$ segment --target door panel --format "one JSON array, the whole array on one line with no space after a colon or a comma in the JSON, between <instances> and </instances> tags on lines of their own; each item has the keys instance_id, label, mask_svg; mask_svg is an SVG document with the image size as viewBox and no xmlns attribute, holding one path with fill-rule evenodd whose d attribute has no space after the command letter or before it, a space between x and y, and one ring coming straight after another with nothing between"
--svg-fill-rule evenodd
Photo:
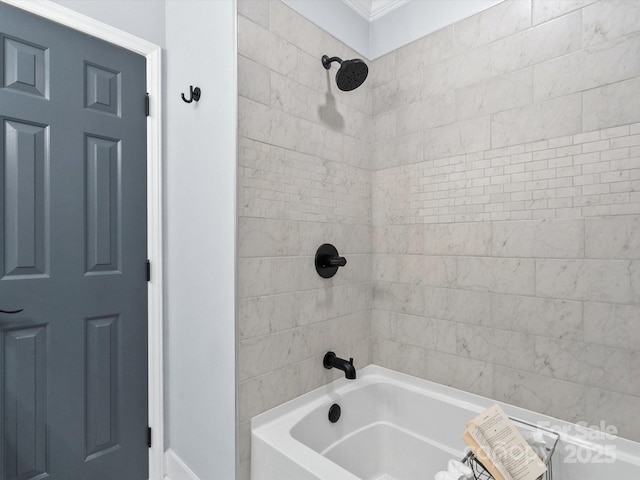
<instances>
[{"instance_id":1,"label":"door panel","mask_svg":"<svg viewBox=\"0 0 640 480\"><path fill-rule=\"evenodd\" d=\"M47 472L46 449L46 366L47 350L46 327L29 327L7 331L4 336L4 369L3 374L4 382L3 397L5 408L3 419L3 427L5 431L5 472L7 480L14 480L37 477Z\"/></svg>"},{"instance_id":2,"label":"door panel","mask_svg":"<svg viewBox=\"0 0 640 480\"><path fill-rule=\"evenodd\" d=\"M4 205L2 215L4 223L2 277L14 277L34 275L42 275L46 273L46 259L45 188L47 161L46 156L48 149L47 126L4 118L0 118L3 128L3 139L0 143L3 153L1 197Z\"/></svg>"},{"instance_id":3,"label":"door panel","mask_svg":"<svg viewBox=\"0 0 640 480\"><path fill-rule=\"evenodd\" d=\"M87 273L108 272L117 272L119 268L119 234L120 216L119 207L121 195L120 172L120 141L113 139L101 138L87 135L85 152L86 158L85 170L87 174L86 179L86 253Z\"/></svg>"},{"instance_id":4,"label":"door panel","mask_svg":"<svg viewBox=\"0 0 640 480\"><path fill-rule=\"evenodd\" d=\"M3 80L3 87L21 92L43 97L47 97L48 87L47 48L4 35L1 37L2 43L2 50L4 70Z\"/></svg>"},{"instance_id":5,"label":"door panel","mask_svg":"<svg viewBox=\"0 0 640 480\"><path fill-rule=\"evenodd\" d=\"M16 315L0 314L0 413L3 425L0 440L0 480L144 480L148 478L147 413L146 152L145 59L136 54L0 3L0 272L0 309L25 309Z\"/></svg>"},{"instance_id":6,"label":"door panel","mask_svg":"<svg viewBox=\"0 0 640 480\"><path fill-rule=\"evenodd\" d=\"M120 72L113 71L105 67L86 63L85 66L85 106L86 108L114 115L119 115L120 111L120 82L121 76Z\"/></svg>"},{"instance_id":7,"label":"door panel","mask_svg":"<svg viewBox=\"0 0 640 480\"><path fill-rule=\"evenodd\" d=\"M119 369L118 362L119 352L118 327L119 315L86 319L86 373L87 395L86 428L86 446L87 460L103 454L119 446L118 409L118 401Z\"/></svg>"}]
</instances>

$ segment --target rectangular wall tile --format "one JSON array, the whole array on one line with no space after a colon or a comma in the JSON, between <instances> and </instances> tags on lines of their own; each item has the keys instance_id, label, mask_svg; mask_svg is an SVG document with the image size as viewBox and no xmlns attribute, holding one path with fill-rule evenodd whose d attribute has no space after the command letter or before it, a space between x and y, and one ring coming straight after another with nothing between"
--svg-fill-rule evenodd
<instances>
[{"instance_id":1,"label":"rectangular wall tile","mask_svg":"<svg viewBox=\"0 0 640 480\"><path fill-rule=\"evenodd\" d=\"M427 368L426 379L432 381L488 397L492 396L493 373L494 367L491 363L435 351L428 351L427 360Z\"/></svg>"},{"instance_id":2,"label":"rectangular wall tile","mask_svg":"<svg viewBox=\"0 0 640 480\"><path fill-rule=\"evenodd\" d=\"M627 394L637 395L640 390L640 375L637 370L637 355L619 349L598 345L585 344L581 342L570 342L540 337L535 338L535 371L540 374L564 380L603 388ZM622 364L629 368L619 368Z\"/></svg>"},{"instance_id":3,"label":"rectangular wall tile","mask_svg":"<svg viewBox=\"0 0 640 480\"><path fill-rule=\"evenodd\" d=\"M488 64L488 55L482 49L475 58L475 68L468 70L477 74L472 81L467 77L460 78L457 74L460 70L460 65L464 62L463 55L440 62L435 63L427 68L423 70L422 98L445 94L454 88L468 85L474 83L473 80L477 81L488 78L490 75Z\"/></svg>"},{"instance_id":4,"label":"rectangular wall tile","mask_svg":"<svg viewBox=\"0 0 640 480\"><path fill-rule=\"evenodd\" d=\"M268 29L269 27L269 3L262 0L238 0L237 9L238 7L238 14L243 16Z\"/></svg>"},{"instance_id":5,"label":"rectangular wall tile","mask_svg":"<svg viewBox=\"0 0 640 480\"><path fill-rule=\"evenodd\" d=\"M431 319L419 316L374 310L375 326L372 330L376 338L385 338L399 343L408 344L432 350L436 350L453 354L456 353L456 329L455 324L451 322Z\"/></svg>"},{"instance_id":6,"label":"rectangular wall tile","mask_svg":"<svg viewBox=\"0 0 640 480\"><path fill-rule=\"evenodd\" d=\"M492 239L492 252L494 256L505 257L571 258L584 258L584 222L580 219L567 219L565 220L513 221L503 222L493 222Z\"/></svg>"},{"instance_id":7,"label":"rectangular wall tile","mask_svg":"<svg viewBox=\"0 0 640 480\"><path fill-rule=\"evenodd\" d=\"M298 119L296 126L297 132L294 149L298 152L308 155L338 162L343 162L344 144L344 135L317 123L304 119Z\"/></svg>"},{"instance_id":8,"label":"rectangular wall tile","mask_svg":"<svg viewBox=\"0 0 640 480\"><path fill-rule=\"evenodd\" d=\"M486 46L490 60L490 70L493 75L500 75L544 62L576 51L582 48L582 11L575 11L566 15L559 17Z\"/></svg>"},{"instance_id":9,"label":"rectangular wall tile","mask_svg":"<svg viewBox=\"0 0 640 480\"><path fill-rule=\"evenodd\" d=\"M239 299L237 309L238 313L239 335L241 340L256 337L289 329L299 325L302 307L300 293L294 293Z\"/></svg>"},{"instance_id":10,"label":"rectangular wall tile","mask_svg":"<svg viewBox=\"0 0 640 480\"><path fill-rule=\"evenodd\" d=\"M632 261L610 260L537 260L536 272L537 295L555 298L561 298L590 301L596 301L627 304L640 303L640 263Z\"/></svg>"},{"instance_id":11,"label":"rectangular wall tile","mask_svg":"<svg viewBox=\"0 0 640 480\"><path fill-rule=\"evenodd\" d=\"M238 103L239 129L238 134L241 136L267 143L281 146L285 148L294 149L296 145L298 126L297 119L293 116L278 110L239 96Z\"/></svg>"},{"instance_id":12,"label":"rectangular wall tile","mask_svg":"<svg viewBox=\"0 0 640 480\"><path fill-rule=\"evenodd\" d=\"M532 0L532 15L533 26L582 8L599 0L565 0L561 1L553 0Z\"/></svg>"},{"instance_id":13,"label":"rectangular wall tile","mask_svg":"<svg viewBox=\"0 0 640 480\"><path fill-rule=\"evenodd\" d=\"M290 78L295 78L297 71L297 48L293 45L287 42L267 29L255 23L241 15L238 15L238 53L270 69Z\"/></svg>"},{"instance_id":14,"label":"rectangular wall tile","mask_svg":"<svg viewBox=\"0 0 640 480\"><path fill-rule=\"evenodd\" d=\"M422 253L427 254L431 252L423 252L423 246L424 240L423 230L429 227L421 225L387 225L379 227L374 227L374 251L378 254L392 253L401 254L418 254Z\"/></svg>"},{"instance_id":15,"label":"rectangular wall tile","mask_svg":"<svg viewBox=\"0 0 640 480\"><path fill-rule=\"evenodd\" d=\"M323 53L323 31L318 27L296 12L290 7L284 3L279 1L269 1L270 11L270 21L269 28L271 32L286 40L286 41L311 54L315 55L319 58Z\"/></svg>"},{"instance_id":16,"label":"rectangular wall tile","mask_svg":"<svg viewBox=\"0 0 640 480\"><path fill-rule=\"evenodd\" d=\"M457 23L454 32L454 49L459 50L465 50L493 42L523 30L531 26L531 0L507 0Z\"/></svg>"},{"instance_id":17,"label":"rectangular wall tile","mask_svg":"<svg viewBox=\"0 0 640 480\"><path fill-rule=\"evenodd\" d=\"M250 421L246 421L244 422L239 422L237 429L237 435L236 442L237 440L238 459L240 463L246 462L250 462L251 442L251 428ZM247 479L249 479L249 472L247 472ZM238 477L238 472L236 472L236 477Z\"/></svg>"},{"instance_id":18,"label":"rectangular wall tile","mask_svg":"<svg viewBox=\"0 0 640 480\"><path fill-rule=\"evenodd\" d=\"M640 259L640 224L640 216L633 215L629 216L597 217L585 220L586 254L587 258L620 259Z\"/></svg>"},{"instance_id":19,"label":"rectangular wall tile","mask_svg":"<svg viewBox=\"0 0 640 480\"><path fill-rule=\"evenodd\" d=\"M239 380L242 381L265 374L322 354L332 347L337 351L356 341L368 339L370 335L370 320L368 312L362 312L314 324L242 341L239 345Z\"/></svg>"},{"instance_id":20,"label":"rectangular wall tile","mask_svg":"<svg viewBox=\"0 0 640 480\"><path fill-rule=\"evenodd\" d=\"M351 285L343 285L330 288L324 288L302 292L296 292L296 297L300 306L299 326L318 322L359 312L371 310L372 304L372 293L371 283L366 283Z\"/></svg>"},{"instance_id":21,"label":"rectangular wall tile","mask_svg":"<svg viewBox=\"0 0 640 480\"><path fill-rule=\"evenodd\" d=\"M239 54L238 59L238 94L249 99L268 105L270 104L270 73L269 69Z\"/></svg>"},{"instance_id":22,"label":"rectangular wall tile","mask_svg":"<svg viewBox=\"0 0 640 480\"><path fill-rule=\"evenodd\" d=\"M372 345L372 357L376 364L385 366L388 368L422 378L427 376L426 372L428 364L428 350L416 346L400 343L385 339L378 338L373 340Z\"/></svg>"},{"instance_id":23,"label":"rectangular wall tile","mask_svg":"<svg viewBox=\"0 0 640 480\"><path fill-rule=\"evenodd\" d=\"M371 156L373 160L372 168L375 169L415 163L422 161L423 157L423 135L422 131L418 131L411 134L391 138L375 143L373 147L373 152Z\"/></svg>"},{"instance_id":24,"label":"rectangular wall tile","mask_svg":"<svg viewBox=\"0 0 640 480\"><path fill-rule=\"evenodd\" d=\"M507 259L489 258L459 257L457 261L457 286L461 288L496 293L529 294L535 294L535 265L533 260L527 259Z\"/></svg>"},{"instance_id":25,"label":"rectangular wall tile","mask_svg":"<svg viewBox=\"0 0 640 480\"><path fill-rule=\"evenodd\" d=\"M415 102L420 99L422 86L422 71L418 70L409 74L403 75L398 79L387 83L377 88L372 90L372 111L373 115Z\"/></svg>"},{"instance_id":26,"label":"rectangular wall tile","mask_svg":"<svg viewBox=\"0 0 640 480\"><path fill-rule=\"evenodd\" d=\"M451 91L441 95L435 95L402 107L396 111L397 118L396 123L397 135L406 135L418 131L432 128L444 125L452 124L455 120L455 101L454 92Z\"/></svg>"},{"instance_id":27,"label":"rectangular wall tile","mask_svg":"<svg viewBox=\"0 0 640 480\"><path fill-rule=\"evenodd\" d=\"M585 337L582 314L582 303L577 301L560 300L525 296L503 295L493 295L491 299L491 315L482 324L508 330L520 332L531 335L536 335L568 340L581 340Z\"/></svg>"},{"instance_id":28,"label":"rectangular wall tile","mask_svg":"<svg viewBox=\"0 0 640 480\"><path fill-rule=\"evenodd\" d=\"M499 365L522 369L530 369L535 359L535 346L534 337L530 335L499 329L467 325L458 325L456 329L457 345L457 355L485 361L495 365Z\"/></svg>"},{"instance_id":29,"label":"rectangular wall tile","mask_svg":"<svg viewBox=\"0 0 640 480\"><path fill-rule=\"evenodd\" d=\"M453 55L453 26L447 26L429 35L423 37L401 48L394 51L396 71L397 78L401 78L408 74L421 70L435 63L445 60Z\"/></svg>"},{"instance_id":30,"label":"rectangular wall tile","mask_svg":"<svg viewBox=\"0 0 640 480\"><path fill-rule=\"evenodd\" d=\"M371 313L371 332L373 338L391 338L393 329L392 328L395 322L396 313L377 309L373 309Z\"/></svg>"},{"instance_id":31,"label":"rectangular wall tile","mask_svg":"<svg viewBox=\"0 0 640 480\"><path fill-rule=\"evenodd\" d=\"M635 78L590 90L583 92L583 109L584 113L583 126L585 131L611 127L640 121L640 100L636 94L640 86L640 78Z\"/></svg>"},{"instance_id":32,"label":"rectangular wall tile","mask_svg":"<svg viewBox=\"0 0 640 480\"><path fill-rule=\"evenodd\" d=\"M640 68L634 60L640 53L640 35L636 34L625 37L619 38L534 66L534 87L535 97L537 101L574 93L636 77L640 74Z\"/></svg>"},{"instance_id":33,"label":"rectangular wall tile","mask_svg":"<svg viewBox=\"0 0 640 480\"><path fill-rule=\"evenodd\" d=\"M533 69L525 69L485 81L475 85L456 90L456 120L462 120L482 116L530 104L533 97Z\"/></svg>"},{"instance_id":34,"label":"rectangular wall tile","mask_svg":"<svg viewBox=\"0 0 640 480\"><path fill-rule=\"evenodd\" d=\"M489 148L491 140L490 135L490 122L489 117L483 117L477 119L429 129L424 132L424 159L426 160L455 155L485 150Z\"/></svg>"},{"instance_id":35,"label":"rectangular wall tile","mask_svg":"<svg viewBox=\"0 0 640 480\"><path fill-rule=\"evenodd\" d=\"M615 427L619 436L636 440L640 439L640 423L637 417L628 413L636 411L640 408L640 397L625 395L601 389L586 388L586 406L585 417L589 424L600 425L600 422L604 422L605 426L610 426Z\"/></svg>"},{"instance_id":36,"label":"rectangular wall tile","mask_svg":"<svg viewBox=\"0 0 640 480\"><path fill-rule=\"evenodd\" d=\"M372 144L369 140L351 137L345 135L343 138L343 152L342 157L344 162L347 164L361 169L370 171L376 168ZM420 152L420 157L422 156Z\"/></svg>"},{"instance_id":37,"label":"rectangular wall tile","mask_svg":"<svg viewBox=\"0 0 640 480\"><path fill-rule=\"evenodd\" d=\"M238 231L242 234L238 241L238 257L245 257L276 256L284 255L288 256L305 253L299 250L300 240L300 223L298 222L273 219L253 218L239 218Z\"/></svg>"},{"instance_id":38,"label":"rectangular wall tile","mask_svg":"<svg viewBox=\"0 0 640 480\"><path fill-rule=\"evenodd\" d=\"M372 61L370 72L371 88L376 88L396 78L397 71L396 64L396 50L389 53Z\"/></svg>"},{"instance_id":39,"label":"rectangular wall tile","mask_svg":"<svg viewBox=\"0 0 640 480\"><path fill-rule=\"evenodd\" d=\"M549 415L575 422L583 419L585 414L585 387L579 384L568 382L504 367L496 366L494 369L492 398L535 411L544 412Z\"/></svg>"},{"instance_id":40,"label":"rectangular wall tile","mask_svg":"<svg viewBox=\"0 0 640 480\"><path fill-rule=\"evenodd\" d=\"M619 305L604 303L584 302L584 342L603 345L624 349L628 351L637 351L640 344L640 305Z\"/></svg>"},{"instance_id":41,"label":"rectangular wall tile","mask_svg":"<svg viewBox=\"0 0 640 480\"><path fill-rule=\"evenodd\" d=\"M258 257L254 258L238 259L238 297L243 298L266 295L273 292L270 285L271 279L271 274L272 262L268 259Z\"/></svg>"},{"instance_id":42,"label":"rectangular wall tile","mask_svg":"<svg viewBox=\"0 0 640 480\"><path fill-rule=\"evenodd\" d=\"M481 256L488 255L490 251L492 240L491 223L469 222L471 223L451 224L443 224L425 225L423 228L423 244L420 251L425 254L432 255L476 255Z\"/></svg>"},{"instance_id":43,"label":"rectangular wall tile","mask_svg":"<svg viewBox=\"0 0 640 480\"><path fill-rule=\"evenodd\" d=\"M513 109L491 115L491 147L500 147L540 140L553 136L569 135L582 131L582 94L574 94L527 106Z\"/></svg>"},{"instance_id":44,"label":"rectangular wall tile","mask_svg":"<svg viewBox=\"0 0 640 480\"><path fill-rule=\"evenodd\" d=\"M640 22L640 5L636 2L632 0L608 0L595 3L591 5L587 6L583 9L583 42L585 46L592 45L597 43L626 35L638 31L638 25Z\"/></svg>"},{"instance_id":45,"label":"rectangular wall tile","mask_svg":"<svg viewBox=\"0 0 640 480\"><path fill-rule=\"evenodd\" d=\"M419 287L403 284L376 282L373 287L373 308L407 314L414 315L425 315L424 293L423 287ZM435 318L448 319L443 317L436 316Z\"/></svg>"},{"instance_id":46,"label":"rectangular wall tile","mask_svg":"<svg viewBox=\"0 0 640 480\"><path fill-rule=\"evenodd\" d=\"M373 267L373 280L378 281L399 283L415 285L425 285L447 287L454 286L456 281L456 263L453 257L441 257L410 255L395 255L385 254L374 256Z\"/></svg>"},{"instance_id":47,"label":"rectangular wall tile","mask_svg":"<svg viewBox=\"0 0 640 480\"><path fill-rule=\"evenodd\" d=\"M465 324L476 325L480 324L490 317L491 311L491 295L487 293L474 291L428 287L425 287L423 291L424 306L423 315L430 318L452 321Z\"/></svg>"}]
</instances>

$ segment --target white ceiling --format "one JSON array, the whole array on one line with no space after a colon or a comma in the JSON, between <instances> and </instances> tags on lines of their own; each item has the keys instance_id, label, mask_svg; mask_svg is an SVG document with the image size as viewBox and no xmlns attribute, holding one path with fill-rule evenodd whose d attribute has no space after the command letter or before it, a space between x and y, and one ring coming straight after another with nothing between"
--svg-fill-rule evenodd
<instances>
[{"instance_id":1,"label":"white ceiling","mask_svg":"<svg viewBox=\"0 0 640 480\"><path fill-rule=\"evenodd\" d=\"M408 2L410 0L341 0L347 5L355 11L366 20L370 22L383 16L402 5Z\"/></svg>"}]
</instances>

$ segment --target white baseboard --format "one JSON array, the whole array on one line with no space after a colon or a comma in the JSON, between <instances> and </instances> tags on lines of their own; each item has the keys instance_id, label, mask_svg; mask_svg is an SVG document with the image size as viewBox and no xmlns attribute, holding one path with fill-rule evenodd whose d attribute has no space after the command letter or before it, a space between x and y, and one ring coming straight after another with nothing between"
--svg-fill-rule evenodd
<instances>
[{"instance_id":1,"label":"white baseboard","mask_svg":"<svg viewBox=\"0 0 640 480\"><path fill-rule=\"evenodd\" d=\"M164 453L165 473L165 480L200 480L198 476L185 464L175 452L170 449Z\"/></svg>"}]
</instances>

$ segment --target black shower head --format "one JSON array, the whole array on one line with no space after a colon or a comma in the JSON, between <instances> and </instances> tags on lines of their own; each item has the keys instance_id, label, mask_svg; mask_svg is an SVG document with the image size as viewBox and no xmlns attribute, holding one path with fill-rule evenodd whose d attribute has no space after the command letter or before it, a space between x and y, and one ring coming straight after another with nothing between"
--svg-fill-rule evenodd
<instances>
[{"instance_id":1,"label":"black shower head","mask_svg":"<svg viewBox=\"0 0 640 480\"><path fill-rule=\"evenodd\" d=\"M336 82L339 89L343 91L351 91L362 85L366 79L368 74L368 67L362 59L343 60L337 57L329 58L326 54L322 58L322 63L325 69L329 70L330 66L333 61L338 61L341 65L336 75Z\"/></svg>"}]
</instances>

